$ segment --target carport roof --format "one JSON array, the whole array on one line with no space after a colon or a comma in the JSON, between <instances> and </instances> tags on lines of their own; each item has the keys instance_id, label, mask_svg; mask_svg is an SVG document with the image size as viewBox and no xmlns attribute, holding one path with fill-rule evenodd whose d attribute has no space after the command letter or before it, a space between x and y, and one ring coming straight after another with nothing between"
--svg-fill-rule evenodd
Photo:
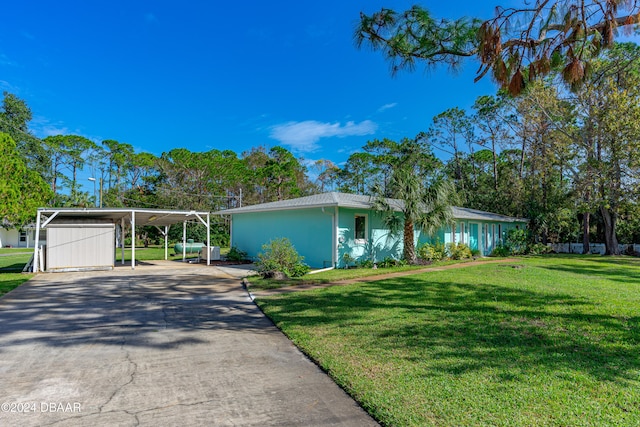
<instances>
[{"instance_id":1,"label":"carport roof","mask_svg":"<svg viewBox=\"0 0 640 427\"><path fill-rule=\"evenodd\" d=\"M135 213L135 224L138 226L150 225L159 226L166 226L187 221L198 221L206 224L205 219L210 212L169 210L126 208L39 208L38 212L50 221L61 222L60 220L95 219L96 220L109 220L115 223L124 219L127 224L130 224L133 216Z\"/></svg>"}]
</instances>

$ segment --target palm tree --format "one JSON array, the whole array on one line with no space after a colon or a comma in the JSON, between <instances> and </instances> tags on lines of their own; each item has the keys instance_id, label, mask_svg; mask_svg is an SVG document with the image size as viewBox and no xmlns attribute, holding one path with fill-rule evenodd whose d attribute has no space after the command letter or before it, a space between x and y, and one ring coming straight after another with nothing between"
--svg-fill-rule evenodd
<instances>
[{"instance_id":1,"label":"palm tree","mask_svg":"<svg viewBox=\"0 0 640 427\"><path fill-rule=\"evenodd\" d=\"M447 225L452 224L454 220L452 206L460 202L453 183L447 180L438 180L430 182L426 182L415 166L411 155L394 165L388 189L395 199L399 199L399 203L385 197L383 193L377 191L373 199L373 205L375 209L381 212L383 221L392 234L399 234L402 229L404 238L403 257L410 264L416 264L416 255L414 233L416 229L432 235L439 229ZM403 215L396 214L399 210Z\"/></svg>"}]
</instances>

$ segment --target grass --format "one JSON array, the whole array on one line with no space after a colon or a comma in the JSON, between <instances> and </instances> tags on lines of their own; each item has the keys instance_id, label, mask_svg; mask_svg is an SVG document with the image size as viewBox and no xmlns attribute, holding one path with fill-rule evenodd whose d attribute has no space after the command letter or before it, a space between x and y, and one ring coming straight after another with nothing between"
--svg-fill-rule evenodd
<instances>
[{"instance_id":1,"label":"grass","mask_svg":"<svg viewBox=\"0 0 640 427\"><path fill-rule=\"evenodd\" d=\"M32 274L12 273L8 273L0 272L0 297L27 281L34 275Z\"/></svg>"},{"instance_id":2,"label":"grass","mask_svg":"<svg viewBox=\"0 0 640 427\"><path fill-rule=\"evenodd\" d=\"M0 273L13 272L21 272L24 267L24 265L28 262L32 255L32 253L26 253L24 254L6 255L0 256Z\"/></svg>"},{"instance_id":3,"label":"grass","mask_svg":"<svg viewBox=\"0 0 640 427\"><path fill-rule=\"evenodd\" d=\"M291 286L297 286L305 284L319 284L335 282L343 280L355 279L385 274L408 271L425 269L426 268L468 262L473 262L470 260L462 261L444 261L428 265L412 266L408 265L404 266L374 269L370 268L335 269L307 275L295 278L291 278L285 281L272 279L266 279L255 276L250 277L250 289L258 290L273 289Z\"/></svg>"},{"instance_id":4,"label":"grass","mask_svg":"<svg viewBox=\"0 0 640 427\"><path fill-rule=\"evenodd\" d=\"M0 255L2 254L23 253L33 253L34 249L32 248L0 248Z\"/></svg>"},{"instance_id":5,"label":"grass","mask_svg":"<svg viewBox=\"0 0 640 427\"><path fill-rule=\"evenodd\" d=\"M621 257L544 256L520 259L515 263L488 264L367 283L286 294L258 299L259 305L290 338L385 426L473 426L477 425L534 426L640 425L640 259Z\"/></svg>"}]
</instances>

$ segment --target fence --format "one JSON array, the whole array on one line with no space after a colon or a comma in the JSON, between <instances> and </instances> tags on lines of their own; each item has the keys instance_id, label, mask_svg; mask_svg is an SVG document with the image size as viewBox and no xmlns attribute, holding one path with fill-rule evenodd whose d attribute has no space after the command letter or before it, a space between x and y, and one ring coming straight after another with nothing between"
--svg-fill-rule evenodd
<instances>
[{"instance_id":1,"label":"fence","mask_svg":"<svg viewBox=\"0 0 640 427\"><path fill-rule=\"evenodd\" d=\"M549 243L548 245L554 252L559 253L566 253L583 254L583 243ZM640 252L640 244L619 244L619 246L621 253L628 253L629 250L633 250L635 252ZM601 243L590 243L590 250L592 254L605 254L605 244Z\"/></svg>"}]
</instances>

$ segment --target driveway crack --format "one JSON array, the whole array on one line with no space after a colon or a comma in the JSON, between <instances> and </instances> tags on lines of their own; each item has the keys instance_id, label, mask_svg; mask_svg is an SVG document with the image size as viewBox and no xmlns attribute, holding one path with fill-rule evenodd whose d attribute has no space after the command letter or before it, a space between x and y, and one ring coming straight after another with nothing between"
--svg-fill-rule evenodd
<instances>
[{"instance_id":1,"label":"driveway crack","mask_svg":"<svg viewBox=\"0 0 640 427\"><path fill-rule=\"evenodd\" d=\"M98 410L99 414L103 412L103 408L109 404L114 398L117 394L134 381L137 373L138 366L136 362L132 360L131 356L129 351L126 351L125 357L125 361L129 363L129 369L131 372L129 375L129 379L115 389L106 402L99 406ZM122 347L123 351L125 343L123 341ZM127 413L134 415L128 412Z\"/></svg>"}]
</instances>

